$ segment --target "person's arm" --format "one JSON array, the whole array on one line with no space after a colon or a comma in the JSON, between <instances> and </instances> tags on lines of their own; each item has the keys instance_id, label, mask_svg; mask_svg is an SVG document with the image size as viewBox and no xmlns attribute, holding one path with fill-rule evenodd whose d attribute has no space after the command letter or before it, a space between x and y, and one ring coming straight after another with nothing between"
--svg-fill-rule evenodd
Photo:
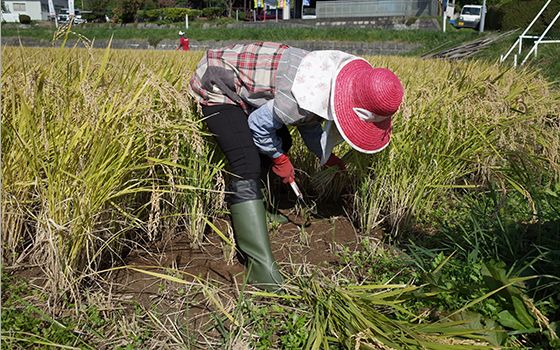
<instances>
[{"instance_id":1,"label":"person's arm","mask_svg":"<svg viewBox=\"0 0 560 350\"><path fill-rule=\"evenodd\" d=\"M284 125L274 118L272 112L272 107L273 101L271 100L250 114L248 119L248 123L253 135L253 140L260 153L264 154L271 158L277 158L283 154L282 145L282 140L277 136L276 131Z\"/></svg>"},{"instance_id":2,"label":"person's arm","mask_svg":"<svg viewBox=\"0 0 560 350\"><path fill-rule=\"evenodd\" d=\"M314 154L319 158L321 158L323 152L321 146L322 125L320 123L315 125L305 125L297 127L300 134L307 148Z\"/></svg>"},{"instance_id":3,"label":"person's arm","mask_svg":"<svg viewBox=\"0 0 560 350\"><path fill-rule=\"evenodd\" d=\"M343 161L339 158L333 153L331 151L337 142L324 146L328 149L324 150L321 144L321 142L324 132L323 127L320 123L316 125L304 126L299 126L298 129L303 140L309 150L313 153L320 159L320 163L329 166L338 166L341 171L344 171L346 168ZM326 159L322 158L324 151L328 153L325 155Z\"/></svg>"},{"instance_id":4,"label":"person's arm","mask_svg":"<svg viewBox=\"0 0 560 350\"><path fill-rule=\"evenodd\" d=\"M272 169L274 173L281 177L284 183L290 183L294 181L295 175L294 168L290 161L288 156L282 151L282 140L277 135L276 131L284 125L274 118L272 113L273 105L272 100L250 114L248 122L253 135L253 140L260 153L267 155L273 164Z\"/></svg>"}]
</instances>

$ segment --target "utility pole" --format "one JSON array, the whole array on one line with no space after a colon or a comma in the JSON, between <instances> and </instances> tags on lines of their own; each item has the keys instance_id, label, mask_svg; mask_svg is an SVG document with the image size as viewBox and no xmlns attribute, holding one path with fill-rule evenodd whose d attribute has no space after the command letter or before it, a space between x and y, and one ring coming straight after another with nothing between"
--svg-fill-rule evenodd
<instances>
[{"instance_id":1,"label":"utility pole","mask_svg":"<svg viewBox=\"0 0 560 350\"><path fill-rule=\"evenodd\" d=\"M484 32L485 19L486 15L486 0L483 0L483 6L482 10L480 23L479 28L479 32L482 33Z\"/></svg>"}]
</instances>

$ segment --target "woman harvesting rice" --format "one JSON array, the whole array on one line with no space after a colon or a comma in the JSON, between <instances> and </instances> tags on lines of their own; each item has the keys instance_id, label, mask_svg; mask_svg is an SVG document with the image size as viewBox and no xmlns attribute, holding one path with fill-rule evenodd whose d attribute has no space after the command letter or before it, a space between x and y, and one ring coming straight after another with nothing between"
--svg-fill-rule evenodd
<instances>
[{"instance_id":1,"label":"woman harvesting rice","mask_svg":"<svg viewBox=\"0 0 560 350\"><path fill-rule=\"evenodd\" d=\"M320 163L345 169L343 162L331 150L344 140L356 150L367 153L379 152L388 145L391 133L391 117L400 106L403 95L401 83L394 73L384 68L373 68L367 61L340 51L307 51L276 43L264 42L209 50L198 64L190 83L191 90L201 104L206 123L226 157L234 177L228 189L232 193L228 196L237 246L244 255L249 271L249 280L261 288L276 292L283 280L270 248L263 197L259 183L261 171L272 165L272 169L286 184L295 181L294 169L287 154L291 145L291 138L287 126L297 127L308 149L320 159Z\"/></svg>"}]
</instances>

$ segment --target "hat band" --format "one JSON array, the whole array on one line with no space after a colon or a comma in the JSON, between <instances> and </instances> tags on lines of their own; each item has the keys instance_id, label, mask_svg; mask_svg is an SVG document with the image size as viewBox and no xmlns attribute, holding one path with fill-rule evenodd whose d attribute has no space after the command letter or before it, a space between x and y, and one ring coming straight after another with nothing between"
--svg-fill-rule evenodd
<instances>
[{"instance_id":1,"label":"hat band","mask_svg":"<svg viewBox=\"0 0 560 350\"><path fill-rule=\"evenodd\" d=\"M381 122L385 120L391 116L381 116L362 108L354 107L353 110L358 117L362 120L366 122L374 123Z\"/></svg>"}]
</instances>

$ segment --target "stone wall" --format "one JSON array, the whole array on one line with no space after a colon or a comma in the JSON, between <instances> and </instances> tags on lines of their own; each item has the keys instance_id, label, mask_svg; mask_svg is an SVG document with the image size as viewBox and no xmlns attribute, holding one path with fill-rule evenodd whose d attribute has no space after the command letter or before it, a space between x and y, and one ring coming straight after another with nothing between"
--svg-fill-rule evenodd
<instances>
[{"instance_id":1,"label":"stone wall","mask_svg":"<svg viewBox=\"0 0 560 350\"><path fill-rule=\"evenodd\" d=\"M228 24L226 28L252 28L275 27L302 28L318 28L339 27L369 29L389 29L402 30L406 29L417 30L434 30L439 31L442 29L438 21L434 18L394 17L362 17L358 18L338 18L316 19L307 19L271 20L254 22L250 21L240 22ZM184 23L180 24L171 24L159 25L155 23L137 23L117 24L113 23L109 24L105 23L101 24L89 23L75 26L86 28L92 26L118 28L122 27L140 29L150 29L175 28L181 31L184 27ZM3 23L2 28L28 28L33 25ZM205 23L202 28L214 28L219 26ZM46 24L51 28L54 24Z\"/></svg>"},{"instance_id":2,"label":"stone wall","mask_svg":"<svg viewBox=\"0 0 560 350\"><path fill-rule=\"evenodd\" d=\"M364 55L402 55L417 49L421 48L421 45L396 42L348 42L326 41L283 41L283 43L294 47L302 48L309 51L320 50L338 50L359 56ZM148 43L148 40L113 40L111 44L112 49L172 50L177 48L179 40L163 40L159 42L155 48ZM17 46L21 45L31 47L60 47L62 44L61 40L53 45L51 41L43 40L38 40L31 38L24 38L2 37L2 46ZM203 50L223 47L238 44L254 42L252 41L235 41L231 40L223 41L200 41L190 40L190 46L191 50ZM93 44L93 48L100 49L105 49L109 44L109 40L95 40ZM84 44L75 40L67 40L65 47L85 47Z\"/></svg>"},{"instance_id":3,"label":"stone wall","mask_svg":"<svg viewBox=\"0 0 560 350\"><path fill-rule=\"evenodd\" d=\"M441 27L435 18L416 18L394 17L362 17L358 18L339 18L317 19L304 20L300 19L280 20L269 20L265 21L237 23L228 25L228 27L249 27L253 28L266 27L293 27L291 28L306 27L324 28L335 27L370 29L389 29L402 30L406 29L417 30L433 30L440 31Z\"/></svg>"}]
</instances>

